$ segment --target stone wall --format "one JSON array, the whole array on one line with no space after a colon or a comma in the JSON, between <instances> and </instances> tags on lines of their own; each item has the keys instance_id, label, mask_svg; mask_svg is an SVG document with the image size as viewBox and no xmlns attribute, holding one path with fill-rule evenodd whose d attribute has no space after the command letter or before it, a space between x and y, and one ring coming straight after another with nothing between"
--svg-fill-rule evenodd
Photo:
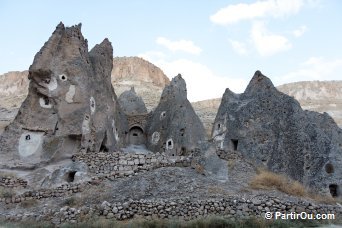
<instances>
[{"instance_id":1,"label":"stone wall","mask_svg":"<svg viewBox=\"0 0 342 228\"><path fill-rule=\"evenodd\" d=\"M139 172L146 172L161 167L172 167L176 166L181 167L186 167L191 165L191 157L178 156L170 157L162 153L163 154L157 153L142 154L126 153L126 154L118 152L106 153L101 152L97 153L88 153L75 155L72 160L85 162L88 166L89 172L92 176L90 181L86 181L79 183L67 183L52 189L46 189L30 190L18 195L14 193L0 196L0 202L3 202L7 204L18 203L33 199L37 199L57 197L61 197L73 194L74 193L81 192L84 187L88 185L96 185L106 178L121 178L134 175ZM18 178L4 177L0 181L0 186L4 186L6 188L10 188L18 186L27 187L27 182Z\"/></svg>"},{"instance_id":2,"label":"stone wall","mask_svg":"<svg viewBox=\"0 0 342 228\"><path fill-rule=\"evenodd\" d=\"M126 153L126 154L118 152L105 153L99 152L101 153L93 153L79 154L73 157L73 161L80 161L85 162L88 166L90 172L99 175L110 174L114 176L122 176L126 174L132 175L133 174L142 171L147 171L161 167L174 166L186 167L191 165L191 157L181 156L174 156L172 157L168 156L164 153L155 153L142 154Z\"/></svg>"},{"instance_id":3,"label":"stone wall","mask_svg":"<svg viewBox=\"0 0 342 228\"><path fill-rule=\"evenodd\" d=\"M16 177L8 176L1 176L1 173L0 175L0 186L2 186L8 188L12 188L21 187L26 188L27 186L27 181L24 180Z\"/></svg>"},{"instance_id":4,"label":"stone wall","mask_svg":"<svg viewBox=\"0 0 342 228\"><path fill-rule=\"evenodd\" d=\"M65 206L59 209L47 209L40 213L30 212L23 214L8 214L4 213L0 214L0 218L9 221L19 221L29 219L48 221L56 225L64 223L77 223L84 222L91 219L97 219L103 217L108 219L125 220L133 218L154 219L173 219L190 220L215 215L223 216L228 218L241 219L252 217L258 217L263 219L266 212L297 213L305 212L311 214L325 214L329 213L335 215L335 220L340 219L342 215L342 208L336 205L335 206L323 204L315 204L305 201L300 201L295 199L283 201L276 197L258 196L256 198L248 199L233 197L228 197L219 199L215 198L203 200L199 199L183 198L155 200L131 200L124 202L114 202L110 203L105 201L100 205L83 206L76 208Z\"/></svg>"},{"instance_id":5,"label":"stone wall","mask_svg":"<svg viewBox=\"0 0 342 228\"><path fill-rule=\"evenodd\" d=\"M10 196L6 195L2 197L0 197L0 202L7 204L18 203L34 199L40 199L47 198L60 197L70 195L74 193L81 192L87 184L92 184L91 180L88 182L73 184L64 184L56 188L52 189L45 189L33 190L27 191L21 194L17 195L14 194Z\"/></svg>"}]
</instances>

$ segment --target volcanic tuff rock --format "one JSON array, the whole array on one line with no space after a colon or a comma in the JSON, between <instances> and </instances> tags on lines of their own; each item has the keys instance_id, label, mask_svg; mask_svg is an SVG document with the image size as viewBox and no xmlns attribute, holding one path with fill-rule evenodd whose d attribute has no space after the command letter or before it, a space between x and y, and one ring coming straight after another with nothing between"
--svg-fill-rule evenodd
<instances>
[{"instance_id":1,"label":"volcanic tuff rock","mask_svg":"<svg viewBox=\"0 0 342 228\"><path fill-rule=\"evenodd\" d=\"M173 78L170 84L164 88L159 104L148 120L147 133L148 138L147 141L147 147L153 151L158 151L164 148L169 154L180 155L184 155L194 150L200 143L206 139L205 132L203 125L198 117L195 113L190 103L187 99L187 95L186 84L181 75L178 75Z\"/></svg>"},{"instance_id":2,"label":"volcanic tuff rock","mask_svg":"<svg viewBox=\"0 0 342 228\"><path fill-rule=\"evenodd\" d=\"M118 101L121 107L125 114L130 115L147 113L147 110L144 102L141 97L136 94L135 91L135 90L133 86L131 89L124 92L120 95Z\"/></svg>"},{"instance_id":3,"label":"volcanic tuff rock","mask_svg":"<svg viewBox=\"0 0 342 228\"><path fill-rule=\"evenodd\" d=\"M1 160L3 165L14 167L33 167L41 165L45 162L56 161L71 157L77 150L90 151L98 151L102 149L112 149L118 145L123 144L124 134L127 129L127 122L120 110L116 96L110 82L110 75L112 67L113 51L110 43L106 38L101 44L95 46L89 53L87 43L81 33L81 25L65 28L61 22L52 35L35 57L29 71L29 92L14 121L1 136L0 141Z\"/></svg>"},{"instance_id":4,"label":"volcanic tuff rock","mask_svg":"<svg viewBox=\"0 0 342 228\"><path fill-rule=\"evenodd\" d=\"M253 161L258 165L263 165L275 172L284 173L308 186L326 193L339 191L342 187L342 131L328 114L321 114L309 111L303 111L298 102L293 98L278 91L267 77L257 71L243 94L236 94L227 89L224 94L215 121L212 136L218 148L226 153L239 153L245 158Z\"/></svg>"},{"instance_id":5,"label":"volcanic tuff rock","mask_svg":"<svg viewBox=\"0 0 342 228\"><path fill-rule=\"evenodd\" d=\"M170 83L168 77L164 74L162 70L151 63L141 58L137 57L116 57L113 61L112 79L112 83L116 92L118 96L125 91L129 90L132 87L134 87L137 94L142 97L146 106L147 110L150 111L155 108L158 104L162 92L164 87Z\"/></svg>"}]
</instances>

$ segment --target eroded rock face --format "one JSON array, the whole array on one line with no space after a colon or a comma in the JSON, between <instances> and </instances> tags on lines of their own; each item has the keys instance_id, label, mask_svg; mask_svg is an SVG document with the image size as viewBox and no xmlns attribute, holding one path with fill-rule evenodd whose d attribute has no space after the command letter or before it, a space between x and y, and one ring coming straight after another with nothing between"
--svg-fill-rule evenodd
<instances>
[{"instance_id":1,"label":"eroded rock face","mask_svg":"<svg viewBox=\"0 0 342 228\"><path fill-rule=\"evenodd\" d=\"M6 162L1 163L13 167L34 167L53 160L68 158L79 150L86 151L112 150L117 146L124 143L124 133L127 129L127 122L120 110L115 93L111 85L111 75L113 52L110 42L106 39L100 44L96 45L89 53L87 42L81 34L81 25L65 28L61 22L52 35L35 57L29 71L29 78L30 82L28 95L12 124L8 126L0 139L1 159Z\"/></svg>"},{"instance_id":2,"label":"eroded rock face","mask_svg":"<svg viewBox=\"0 0 342 228\"><path fill-rule=\"evenodd\" d=\"M137 95L134 89L134 87L131 88L131 89L124 92L120 95L118 101L124 113L128 115L145 114L147 113L147 110L144 102L141 97Z\"/></svg>"},{"instance_id":3,"label":"eroded rock face","mask_svg":"<svg viewBox=\"0 0 342 228\"><path fill-rule=\"evenodd\" d=\"M170 84L164 88L160 101L156 109L148 120L147 133L147 146L150 150L155 152L164 150L171 155L186 155L200 145L200 142L206 139L203 125L198 117L195 113L190 103L187 99L186 83L180 74L174 78L172 80Z\"/></svg>"},{"instance_id":4,"label":"eroded rock face","mask_svg":"<svg viewBox=\"0 0 342 228\"><path fill-rule=\"evenodd\" d=\"M235 94L228 89L224 93L213 128L212 135L218 149L223 150L227 153L239 153L259 166L263 165L276 172L283 173L315 189L328 193L336 187L338 192L342 185L342 139L342 131L328 114L321 114L309 111L303 111L298 102L293 98L278 91L267 77L257 71L243 94Z\"/></svg>"}]
</instances>

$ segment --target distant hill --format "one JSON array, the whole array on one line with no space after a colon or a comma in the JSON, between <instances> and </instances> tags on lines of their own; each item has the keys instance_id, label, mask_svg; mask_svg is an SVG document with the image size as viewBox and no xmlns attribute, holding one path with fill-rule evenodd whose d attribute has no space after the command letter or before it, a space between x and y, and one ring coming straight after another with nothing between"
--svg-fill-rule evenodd
<instances>
[{"instance_id":1,"label":"distant hill","mask_svg":"<svg viewBox=\"0 0 342 228\"><path fill-rule=\"evenodd\" d=\"M130 89L133 85L134 86L136 93L142 97L145 103L147 110L150 111L157 106L163 89L166 85L170 83L169 78L165 75L161 69L149 62L141 58L137 57L117 57L113 59L112 82L114 88L117 95L118 96L123 92Z\"/></svg>"},{"instance_id":2,"label":"distant hill","mask_svg":"<svg viewBox=\"0 0 342 228\"><path fill-rule=\"evenodd\" d=\"M326 112L331 116L332 116L337 124L342 128L342 81L304 81L302 82L298 82L286 84L276 87L281 91L293 97L298 100L301 105L303 109L319 112L321 113Z\"/></svg>"},{"instance_id":3,"label":"distant hill","mask_svg":"<svg viewBox=\"0 0 342 228\"><path fill-rule=\"evenodd\" d=\"M134 86L136 93L142 97L149 112L157 106L163 89L170 81L160 68L141 58L137 57L117 57L113 59L112 84L118 97L123 92ZM298 82L286 84L276 87L281 91L297 99L300 103L303 109L321 112L326 112L331 115L339 126L342 127L342 81L308 81L304 82ZM0 76L0 131L12 121L16 114L21 104L27 95L29 79L27 79L28 71L18 72L20 71L13 71ZM209 136L211 132L211 128L222 98L216 98L192 103L195 111L202 121Z\"/></svg>"}]
</instances>

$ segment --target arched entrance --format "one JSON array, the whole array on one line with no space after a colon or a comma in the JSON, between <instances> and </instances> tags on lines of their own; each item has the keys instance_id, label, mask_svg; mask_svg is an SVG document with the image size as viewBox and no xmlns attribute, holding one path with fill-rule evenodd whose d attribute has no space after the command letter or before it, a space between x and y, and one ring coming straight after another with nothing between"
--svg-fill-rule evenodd
<instances>
[{"instance_id":1,"label":"arched entrance","mask_svg":"<svg viewBox=\"0 0 342 228\"><path fill-rule=\"evenodd\" d=\"M141 127L137 126L133 126L129 131L129 144L134 145L140 145L145 144L145 138L144 133Z\"/></svg>"}]
</instances>

